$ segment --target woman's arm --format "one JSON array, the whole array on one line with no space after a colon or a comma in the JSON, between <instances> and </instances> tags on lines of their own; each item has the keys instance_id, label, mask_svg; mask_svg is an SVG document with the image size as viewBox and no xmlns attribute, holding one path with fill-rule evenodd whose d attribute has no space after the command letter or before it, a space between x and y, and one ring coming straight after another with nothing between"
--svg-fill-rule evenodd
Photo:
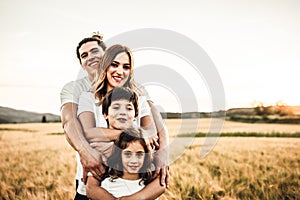
<instances>
[{"instance_id":1,"label":"woman's arm","mask_svg":"<svg viewBox=\"0 0 300 200\"><path fill-rule=\"evenodd\" d=\"M87 197L92 200L116 200L116 198L111 194L103 188L98 185L100 185L98 180L92 176L89 176L87 181L86 190Z\"/></svg>"},{"instance_id":2,"label":"woman's arm","mask_svg":"<svg viewBox=\"0 0 300 200\"><path fill-rule=\"evenodd\" d=\"M85 111L85 112L80 113L78 117L82 125L84 133L85 133L86 137L90 143L93 142L108 142L116 140L119 136L121 132L120 130L111 129L99 127L96 127L95 116L94 118L94 113L89 111Z\"/></svg>"}]
</instances>

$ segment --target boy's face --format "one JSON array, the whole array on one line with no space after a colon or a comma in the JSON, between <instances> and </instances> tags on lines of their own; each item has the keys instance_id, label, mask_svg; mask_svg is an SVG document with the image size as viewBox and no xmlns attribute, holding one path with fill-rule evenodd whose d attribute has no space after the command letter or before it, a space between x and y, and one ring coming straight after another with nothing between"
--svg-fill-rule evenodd
<instances>
[{"instance_id":1,"label":"boy's face","mask_svg":"<svg viewBox=\"0 0 300 200\"><path fill-rule=\"evenodd\" d=\"M108 109L108 114L104 116L108 119L110 127L110 128L117 129L126 129L132 127L133 127L133 123L135 119L135 111L134 106L131 101L130 103L128 100L120 99L122 100L116 100L111 102L111 104Z\"/></svg>"}]
</instances>

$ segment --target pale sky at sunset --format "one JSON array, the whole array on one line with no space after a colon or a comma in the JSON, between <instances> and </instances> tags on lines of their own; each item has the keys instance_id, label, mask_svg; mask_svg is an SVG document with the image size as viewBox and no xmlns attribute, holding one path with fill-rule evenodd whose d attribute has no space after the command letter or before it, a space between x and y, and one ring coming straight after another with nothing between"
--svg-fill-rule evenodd
<instances>
[{"instance_id":1,"label":"pale sky at sunset","mask_svg":"<svg viewBox=\"0 0 300 200\"><path fill-rule=\"evenodd\" d=\"M197 43L210 57L218 71L223 83L226 97L226 109L234 107L250 107L254 101L261 101L267 104L273 104L280 100L290 105L300 105L300 37L300 0L269 0L265 1L257 0L248 1L230 0L201 1L197 0L176 1L172 0L159 1L155 0L147 1L130 0L126 1L121 0L115 1L88 0L84 1L62 0L43 1L33 0L0 0L0 75L0 106L39 112L48 112L58 114L60 105L59 93L64 84L77 78L80 66L75 54L77 43L92 32L99 30L104 34L105 40L127 31L143 28L160 28L174 31L184 35ZM204 82L191 71L187 70L181 73L179 67L184 65L180 59L161 52L144 51L135 53L136 67L143 64L153 64L170 65L188 81L197 96L198 106L197 110L188 109L183 111L211 111L210 97ZM176 99L176 95L169 91L153 85L148 87L151 98L166 111L181 111Z\"/></svg>"}]
</instances>

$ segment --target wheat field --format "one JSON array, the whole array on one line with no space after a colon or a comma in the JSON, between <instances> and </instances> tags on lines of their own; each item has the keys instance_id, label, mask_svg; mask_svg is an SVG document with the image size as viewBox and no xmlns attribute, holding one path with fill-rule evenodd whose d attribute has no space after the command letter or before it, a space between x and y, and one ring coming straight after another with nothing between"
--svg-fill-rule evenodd
<instances>
[{"instance_id":1,"label":"wheat field","mask_svg":"<svg viewBox=\"0 0 300 200\"><path fill-rule=\"evenodd\" d=\"M171 159L170 168L170 186L159 200L172 199L261 199L300 199L300 138L229 137L220 137L212 150L205 158L200 159L200 151L206 138L193 138L191 143L179 154ZM76 166L74 151L67 142L63 134L60 123L35 123L31 124L0 124L0 171L1 175L0 188L0 199L53 199L64 200L73 199L75 192L74 178ZM223 126L222 132L245 132L249 131L262 132L271 132L276 131L289 133L300 132L300 125L260 124L248 124L226 121ZM183 133L195 131L195 126L189 130L187 124L196 122L192 120L183 121L174 120L165 120L171 136L170 141L174 141L178 132ZM210 119L197 120L197 131L204 132L208 130ZM181 124L185 124L183 129ZM181 142L180 138L177 142Z\"/></svg>"}]
</instances>

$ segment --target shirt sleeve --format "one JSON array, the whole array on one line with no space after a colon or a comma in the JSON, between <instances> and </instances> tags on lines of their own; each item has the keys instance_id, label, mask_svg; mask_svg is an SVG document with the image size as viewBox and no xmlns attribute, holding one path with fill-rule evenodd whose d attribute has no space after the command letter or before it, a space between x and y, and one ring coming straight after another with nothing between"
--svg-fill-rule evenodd
<instances>
[{"instance_id":1,"label":"shirt sleeve","mask_svg":"<svg viewBox=\"0 0 300 200\"><path fill-rule=\"evenodd\" d=\"M93 99L93 94L90 92L83 92L80 96L78 106L77 116L79 116L82 112L86 112L86 111L94 113L95 101L94 97Z\"/></svg>"},{"instance_id":2,"label":"shirt sleeve","mask_svg":"<svg viewBox=\"0 0 300 200\"><path fill-rule=\"evenodd\" d=\"M60 93L61 107L66 103L74 103L78 104L78 98L75 98L74 92L74 88L75 82L73 81L68 83L62 88L62 89Z\"/></svg>"},{"instance_id":3,"label":"shirt sleeve","mask_svg":"<svg viewBox=\"0 0 300 200\"><path fill-rule=\"evenodd\" d=\"M61 107L66 103L73 103L78 104L79 102L79 98L82 93L90 90L91 86L91 84L88 78L84 78L74 81L72 81L66 84L62 89L60 95L61 103Z\"/></svg>"},{"instance_id":4,"label":"shirt sleeve","mask_svg":"<svg viewBox=\"0 0 300 200\"><path fill-rule=\"evenodd\" d=\"M143 85L142 85L138 83L136 83L138 88L142 91L142 95L146 98L147 102L148 100L153 102L150 97L148 92Z\"/></svg>"},{"instance_id":5,"label":"shirt sleeve","mask_svg":"<svg viewBox=\"0 0 300 200\"><path fill-rule=\"evenodd\" d=\"M139 115L138 113L139 118L141 118L145 116L150 116L151 114L151 112L149 104L148 105L147 100L145 96L139 96L138 101L139 111Z\"/></svg>"}]
</instances>

